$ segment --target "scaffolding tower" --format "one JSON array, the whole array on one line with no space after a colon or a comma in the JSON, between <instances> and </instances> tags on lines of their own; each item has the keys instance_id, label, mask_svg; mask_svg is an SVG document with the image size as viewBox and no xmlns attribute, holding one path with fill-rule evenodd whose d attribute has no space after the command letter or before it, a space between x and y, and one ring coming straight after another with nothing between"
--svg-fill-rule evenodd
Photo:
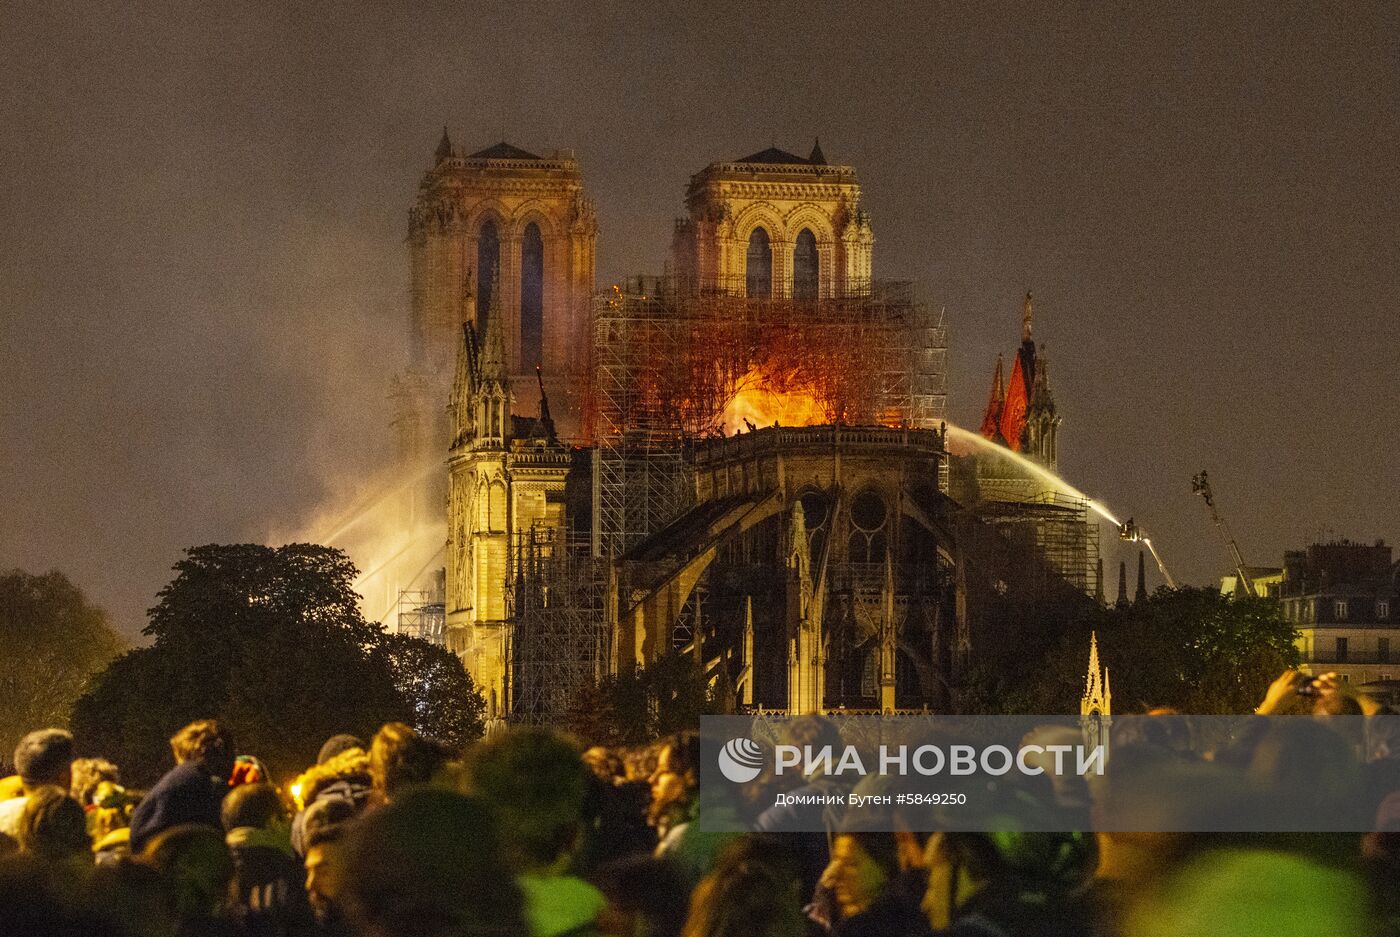
<instances>
[{"instance_id":1,"label":"scaffolding tower","mask_svg":"<svg viewBox=\"0 0 1400 937\"><path fill-rule=\"evenodd\" d=\"M1090 515L1086 500L1057 493L1046 493L1034 499L1022 501L988 501L976 507L977 516L997 529L1009 540L1031 546L1044 561L1043 575L1054 576L1089 596L1100 594L1098 565L1100 550L1098 525Z\"/></svg>"},{"instance_id":2,"label":"scaffolding tower","mask_svg":"<svg viewBox=\"0 0 1400 937\"><path fill-rule=\"evenodd\" d=\"M446 635L445 605L441 592L421 590L401 590L397 604L396 624L390 631L397 634L405 634L423 639L439 645L445 645Z\"/></svg>"},{"instance_id":3,"label":"scaffolding tower","mask_svg":"<svg viewBox=\"0 0 1400 937\"><path fill-rule=\"evenodd\" d=\"M605 675L611 638L604 609L607 586L605 565L592 557L589 542L570 538L558 528L536 527L518 534L514 551L515 567L507 598L515 625L511 642L512 721L534 724L558 724L564 721L578 688L594 684Z\"/></svg>"}]
</instances>

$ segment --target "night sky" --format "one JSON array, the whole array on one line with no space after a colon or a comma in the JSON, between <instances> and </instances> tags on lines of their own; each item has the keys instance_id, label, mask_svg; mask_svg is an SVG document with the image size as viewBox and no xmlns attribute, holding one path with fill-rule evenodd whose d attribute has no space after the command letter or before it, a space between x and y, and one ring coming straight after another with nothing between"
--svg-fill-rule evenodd
<instances>
[{"instance_id":1,"label":"night sky","mask_svg":"<svg viewBox=\"0 0 1400 937\"><path fill-rule=\"evenodd\" d=\"M559 5L376 4L270 5L8 4L0 10L0 567L64 570L131 635L185 545L263 538L304 521L389 458L387 378L403 360L407 304L406 214L444 123L469 150L505 139L536 152L574 147L599 213L599 283L661 267L690 172L773 145L805 154L817 135L829 160L857 166L876 237L876 276L917 279L923 299L948 311L952 419L976 427L997 355L1017 342L1021 295L1032 288L1063 422L1060 465L1067 478L1146 528L1181 579L1210 582L1229 566L1189 477L1205 467L1250 563L1278 564L1283 550L1323 536L1399 538L1397 358L1400 331L1400 6L1390 3L1131 12L1090 5L764 4L610 5L591 14Z\"/></svg>"}]
</instances>

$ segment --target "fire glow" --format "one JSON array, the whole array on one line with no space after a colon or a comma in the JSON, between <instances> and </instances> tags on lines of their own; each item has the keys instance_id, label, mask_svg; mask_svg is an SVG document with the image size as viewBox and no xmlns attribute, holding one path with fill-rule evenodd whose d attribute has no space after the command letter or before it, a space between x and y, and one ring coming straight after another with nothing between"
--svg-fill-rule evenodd
<instances>
[{"instance_id":1,"label":"fire glow","mask_svg":"<svg viewBox=\"0 0 1400 937\"><path fill-rule=\"evenodd\" d=\"M785 426L805 426L825 424L831 421L828 409L818 398L811 388L796 382L789 376L772 377L756 368L751 370L735 384L733 393L719 419L725 435L732 435L751 427L765 427L777 424Z\"/></svg>"}]
</instances>

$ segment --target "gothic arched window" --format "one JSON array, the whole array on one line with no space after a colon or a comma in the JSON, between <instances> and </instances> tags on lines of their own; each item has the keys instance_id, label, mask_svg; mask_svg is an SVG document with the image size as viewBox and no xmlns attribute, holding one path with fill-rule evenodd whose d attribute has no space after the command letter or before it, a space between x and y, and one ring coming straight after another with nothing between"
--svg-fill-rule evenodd
<instances>
[{"instance_id":1,"label":"gothic arched window","mask_svg":"<svg viewBox=\"0 0 1400 937\"><path fill-rule=\"evenodd\" d=\"M819 264L816 238L810 229L803 228L796 238L793 260L793 297L800 301L813 301L818 298L819 282Z\"/></svg>"},{"instance_id":2,"label":"gothic arched window","mask_svg":"<svg viewBox=\"0 0 1400 937\"><path fill-rule=\"evenodd\" d=\"M526 226L523 233L521 251L520 340L521 353L520 366L527 369L542 362L544 325L543 320L544 250L539 226L532 222Z\"/></svg>"},{"instance_id":3,"label":"gothic arched window","mask_svg":"<svg viewBox=\"0 0 1400 937\"><path fill-rule=\"evenodd\" d=\"M749 238L746 263L746 296L768 298L772 296L772 254L769 236L765 229L759 227L754 229Z\"/></svg>"},{"instance_id":4,"label":"gothic arched window","mask_svg":"<svg viewBox=\"0 0 1400 937\"><path fill-rule=\"evenodd\" d=\"M499 266L500 248L498 231L495 222L488 219L483 223L478 235L478 252L476 273L477 279L477 335L484 335L490 305L492 284Z\"/></svg>"},{"instance_id":5,"label":"gothic arched window","mask_svg":"<svg viewBox=\"0 0 1400 937\"><path fill-rule=\"evenodd\" d=\"M887 521L889 512L885 501L878 492L868 489L858 494L852 501L850 510L851 530L848 544L849 558L852 563L879 563L884 561L889 527Z\"/></svg>"}]
</instances>

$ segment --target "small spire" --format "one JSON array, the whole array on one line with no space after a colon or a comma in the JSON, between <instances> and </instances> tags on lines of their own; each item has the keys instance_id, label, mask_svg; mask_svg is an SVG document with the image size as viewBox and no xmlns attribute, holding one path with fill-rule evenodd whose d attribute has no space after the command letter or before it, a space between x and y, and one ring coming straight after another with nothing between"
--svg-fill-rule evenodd
<instances>
[{"instance_id":1,"label":"small spire","mask_svg":"<svg viewBox=\"0 0 1400 937\"><path fill-rule=\"evenodd\" d=\"M1146 601L1148 595L1145 583L1145 551L1139 550L1137 577L1137 584L1134 599L1134 603Z\"/></svg>"},{"instance_id":2,"label":"small spire","mask_svg":"<svg viewBox=\"0 0 1400 937\"><path fill-rule=\"evenodd\" d=\"M1033 308L1032 293L1027 291L1023 305L1022 342L1028 342L1031 340L1032 330L1032 320Z\"/></svg>"},{"instance_id":3,"label":"small spire","mask_svg":"<svg viewBox=\"0 0 1400 937\"><path fill-rule=\"evenodd\" d=\"M1126 562L1120 559L1120 565L1118 587L1117 605L1121 607L1128 605L1128 599L1126 573Z\"/></svg>"},{"instance_id":4,"label":"small spire","mask_svg":"<svg viewBox=\"0 0 1400 937\"><path fill-rule=\"evenodd\" d=\"M453 154L452 145L448 132L448 128L444 124L441 138L437 146L435 153L436 161L441 162L442 160L450 158Z\"/></svg>"},{"instance_id":5,"label":"small spire","mask_svg":"<svg viewBox=\"0 0 1400 937\"><path fill-rule=\"evenodd\" d=\"M501 322L502 318L500 274L499 266L494 270L482 343L481 372L485 380L494 379L504 381L506 377L504 346Z\"/></svg>"},{"instance_id":6,"label":"small spire","mask_svg":"<svg viewBox=\"0 0 1400 937\"><path fill-rule=\"evenodd\" d=\"M1106 717L1111 713L1110 694L1107 666L1101 668L1096 639L1096 633L1091 632L1091 644L1088 671L1085 682L1084 694L1081 699L1081 716L1101 715Z\"/></svg>"},{"instance_id":7,"label":"small spire","mask_svg":"<svg viewBox=\"0 0 1400 937\"><path fill-rule=\"evenodd\" d=\"M819 138L814 138L814 145L809 156L808 162L814 165L826 165L827 163L820 146Z\"/></svg>"},{"instance_id":8,"label":"small spire","mask_svg":"<svg viewBox=\"0 0 1400 937\"><path fill-rule=\"evenodd\" d=\"M537 363L536 368L537 381L540 393L539 416L539 421L550 443L556 441L557 437L555 426L550 413L549 404L542 376L542 366Z\"/></svg>"},{"instance_id":9,"label":"small spire","mask_svg":"<svg viewBox=\"0 0 1400 937\"><path fill-rule=\"evenodd\" d=\"M999 430L1005 398L1003 356L999 353L997 359L993 383L980 432L983 437L990 439L995 439Z\"/></svg>"}]
</instances>

